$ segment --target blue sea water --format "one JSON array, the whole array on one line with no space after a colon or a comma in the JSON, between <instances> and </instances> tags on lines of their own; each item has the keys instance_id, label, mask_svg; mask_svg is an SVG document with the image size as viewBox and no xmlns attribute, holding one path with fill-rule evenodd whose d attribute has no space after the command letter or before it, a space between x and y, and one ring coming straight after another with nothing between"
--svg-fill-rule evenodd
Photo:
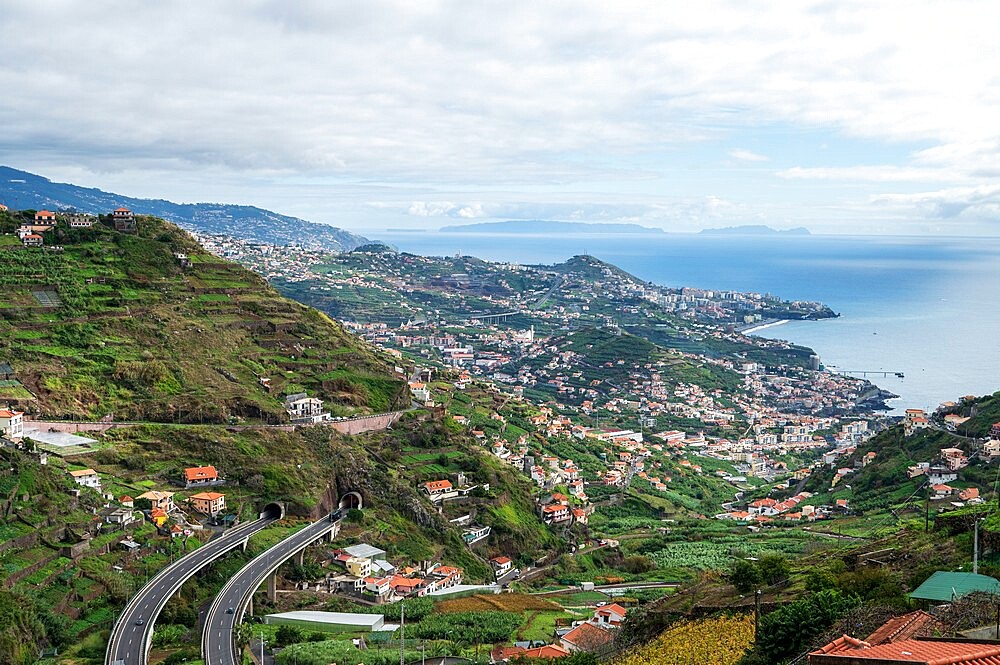
<instances>
[{"instance_id":1,"label":"blue sea water","mask_svg":"<svg viewBox=\"0 0 1000 665\"><path fill-rule=\"evenodd\" d=\"M377 238L406 251L426 255L466 254L485 259L531 264L560 262L576 254L587 253L616 265L645 280L663 285L768 292L787 299L820 300L842 315L837 319L814 322L793 322L759 331L759 335L787 340L813 348L825 363L846 370L885 370L904 373L905 378L872 378L874 383L902 396L890 403L896 411L909 407L934 408L941 402L969 394L987 394L1000 390L1000 238L966 238L815 236L727 236L684 234L597 234L576 236L396 232L379 234Z\"/></svg>"}]
</instances>

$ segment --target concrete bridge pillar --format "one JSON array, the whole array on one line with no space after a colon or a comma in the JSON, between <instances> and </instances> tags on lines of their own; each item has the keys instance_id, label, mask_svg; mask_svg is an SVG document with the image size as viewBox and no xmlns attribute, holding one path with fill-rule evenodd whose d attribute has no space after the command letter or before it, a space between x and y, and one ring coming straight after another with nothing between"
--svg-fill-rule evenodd
<instances>
[{"instance_id":1,"label":"concrete bridge pillar","mask_svg":"<svg viewBox=\"0 0 1000 665\"><path fill-rule=\"evenodd\" d=\"M270 574L267 579L267 598L272 602L276 601L276 579L277 573L275 572Z\"/></svg>"},{"instance_id":2,"label":"concrete bridge pillar","mask_svg":"<svg viewBox=\"0 0 1000 665\"><path fill-rule=\"evenodd\" d=\"M253 597L252 594L248 602L246 610L246 614L249 616L253 616L254 611L253 608L254 608L253 601Z\"/></svg>"},{"instance_id":3,"label":"concrete bridge pillar","mask_svg":"<svg viewBox=\"0 0 1000 665\"><path fill-rule=\"evenodd\" d=\"M304 564L304 553L305 549L303 549L298 551L295 555L295 563L301 566Z\"/></svg>"},{"instance_id":4,"label":"concrete bridge pillar","mask_svg":"<svg viewBox=\"0 0 1000 665\"><path fill-rule=\"evenodd\" d=\"M332 526L330 530L327 535L328 542L332 542L336 538L339 533L340 527L340 523L336 521Z\"/></svg>"}]
</instances>

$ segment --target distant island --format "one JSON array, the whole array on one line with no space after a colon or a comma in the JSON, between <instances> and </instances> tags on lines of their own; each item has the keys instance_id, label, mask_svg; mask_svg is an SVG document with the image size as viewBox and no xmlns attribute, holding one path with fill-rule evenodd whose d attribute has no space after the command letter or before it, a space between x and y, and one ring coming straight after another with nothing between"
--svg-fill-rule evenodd
<instances>
[{"instance_id":1,"label":"distant island","mask_svg":"<svg viewBox=\"0 0 1000 665\"><path fill-rule=\"evenodd\" d=\"M593 223L535 220L510 220L512 221L491 222L441 227L440 232L457 233L480 233L485 234L492 233L515 234L586 233L599 234L648 234L653 233L660 234L664 233L663 229L642 226L637 224L623 223Z\"/></svg>"},{"instance_id":2,"label":"distant island","mask_svg":"<svg viewBox=\"0 0 1000 665\"><path fill-rule=\"evenodd\" d=\"M790 235L805 236L812 234L806 227L800 227L784 230L780 230L764 225L743 225L739 226L719 228L703 229L699 234L714 235Z\"/></svg>"}]
</instances>

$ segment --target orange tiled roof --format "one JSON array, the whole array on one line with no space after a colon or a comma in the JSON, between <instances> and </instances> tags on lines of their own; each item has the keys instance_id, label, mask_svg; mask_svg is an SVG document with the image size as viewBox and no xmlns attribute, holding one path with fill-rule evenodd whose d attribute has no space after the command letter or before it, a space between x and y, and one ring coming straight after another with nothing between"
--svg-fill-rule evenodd
<instances>
[{"instance_id":1,"label":"orange tiled roof","mask_svg":"<svg viewBox=\"0 0 1000 665\"><path fill-rule=\"evenodd\" d=\"M190 497L192 499L204 500L213 501L224 497L224 494L216 492L203 492L201 493L195 494Z\"/></svg>"},{"instance_id":2,"label":"orange tiled roof","mask_svg":"<svg viewBox=\"0 0 1000 665\"><path fill-rule=\"evenodd\" d=\"M583 623L561 637L562 639L584 650L588 651L593 650L613 640L613 636L612 631L598 627L590 623Z\"/></svg>"},{"instance_id":3,"label":"orange tiled roof","mask_svg":"<svg viewBox=\"0 0 1000 665\"><path fill-rule=\"evenodd\" d=\"M938 622L933 616L922 610L918 610L889 620L865 639L869 644L876 645L903 640L911 639L926 627L934 625Z\"/></svg>"},{"instance_id":4,"label":"orange tiled roof","mask_svg":"<svg viewBox=\"0 0 1000 665\"><path fill-rule=\"evenodd\" d=\"M189 481L205 479L216 479L218 476L217 472L214 466L205 466L203 467L194 467L185 469L185 475L187 480Z\"/></svg>"},{"instance_id":5,"label":"orange tiled roof","mask_svg":"<svg viewBox=\"0 0 1000 665\"><path fill-rule=\"evenodd\" d=\"M887 661L920 663L926 665L994 665L1000 662L1000 644L965 641L925 640L904 640L875 645L845 635L817 651L810 653L809 663L833 663L842 661L852 665L875 664Z\"/></svg>"}]
</instances>

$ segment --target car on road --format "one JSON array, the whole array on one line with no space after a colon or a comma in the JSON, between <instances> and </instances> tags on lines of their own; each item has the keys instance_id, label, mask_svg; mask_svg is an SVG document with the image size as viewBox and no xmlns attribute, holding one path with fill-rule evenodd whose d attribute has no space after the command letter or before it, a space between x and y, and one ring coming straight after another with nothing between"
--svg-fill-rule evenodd
<instances>
[{"instance_id":1,"label":"car on road","mask_svg":"<svg viewBox=\"0 0 1000 665\"><path fill-rule=\"evenodd\" d=\"M228 607L226 610L226 614L234 614L235 611L233 607Z\"/></svg>"},{"instance_id":2,"label":"car on road","mask_svg":"<svg viewBox=\"0 0 1000 665\"><path fill-rule=\"evenodd\" d=\"M134 623L137 626L141 626L144 624L144 620L140 618L138 619L136 619Z\"/></svg>"}]
</instances>

